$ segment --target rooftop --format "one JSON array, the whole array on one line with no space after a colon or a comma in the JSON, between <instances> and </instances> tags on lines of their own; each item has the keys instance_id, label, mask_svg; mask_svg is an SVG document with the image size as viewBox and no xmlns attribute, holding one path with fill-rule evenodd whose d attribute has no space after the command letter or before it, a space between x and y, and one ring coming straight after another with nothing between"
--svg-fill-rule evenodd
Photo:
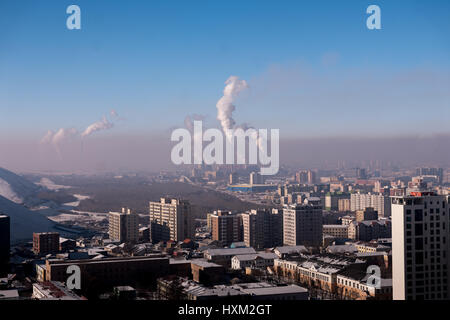
<instances>
[{"instance_id":1,"label":"rooftop","mask_svg":"<svg viewBox=\"0 0 450 320\"><path fill-rule=\"evenodd\" d=\"M190 280L185 280L182 285L187 293L196 296L215 296L219 297L245 295L258 296L278 295L283 294L306 293L309 291L296 285L276 286L265 282L251 283L247 283L232 285L217 285L211 288L204 287Z\"/></svg>"},{"instance_id":2,"label":"rooftop","mask_svg":"<svg viewBox=\"0 0 450 320\"><path fill-rule=\"evenodd\" d=\"M276 286L252 288L244 288L242 291L251 295L256 296L260 295L267 296L279 295L284 294L306 293L309 291L308 290L302 287L295 285L291 284L293 285L283 286ZM243 285L242 284L238 285L238 286L242 287Z\"/></svg>"},{"instance_id":3,"label":"rooftop","mask_svg":"<svg viewBox=\"0 0 450 320\"><path fill-rule=\"evenodd\" d=\"M338 228L347 229L348 227L348 225L344 225L335 224L331 225L323 225L323 228Z\"/></svg>"},{"instance_id":4,"label":"rooftop","mask_svg":"<svg viewBox=\"0 0 450 320\"><path fill-rule=\"evenodd\" d=\"M256 254L256 252L253 248L249 247L251 248L234 248L214 249L208 249L206 252L211 256L225 256L229 255L232 256L237 255L252 254Z\"/></svg>"},{"instance_id":5,"label":"rooftop","mask_svg":"<svg viewBox=\"0 0 450 320\"><path fill-rule=\"evenodd\" d=\"M258 253L256 254L237 255L236 256L232 258L234 258L240 261L249 261L257 259L258 257L264 259L275 259L279 257L276 254L272 253Z\"/></svg>"},{"instance_id":6,"label":"rooftop","mask_svg":"<svg viewBox=\"0 0 450 320\"><path fill-rule=\"evenodd\" d=\"M308 252L307 248L304 246L300 245L298 246L286 246L276 247L275 250L276 250L281 254L288 254L304 252Z\"/></svg>"},{"instance_id":7,"label":"rooftop","mask_svg":"<svg viewBox=\"0 0 450 320\"><path fill-rule=\"evenodd\" d=\"M14 289L10 290L0 290L0 300L5 299L15 299L19 298L19 294L17 289ZM1 215L0 218L2 217Z\"/></svg>"},{"instance_id":8,"label":"rooftop","mask_svg":"<svg viewBox=\"0 0 450 320\"><path fill-rule=\"evenodd\" d=\"M37 291L44 297L40 299L59 300L80 300L81 298L77 295L69 290L65 287L64 287L62 283L54 281L47 281L49 282L37 283L33 283L33 288L39 290Z\"/></svg>"},{"instance_id":9,"label":"rooftop","mask_svg":"<svg viewBox=\"0 0 450 320\"><path fill-rule=\"evenodd\" d=\"M223 266L213 263L206 261L208 260L202 259L195 259L191 260L191 263L196 264L194 265L200 266L204 268L213 267L221 267Z\"/></svg>"}]
</instances>

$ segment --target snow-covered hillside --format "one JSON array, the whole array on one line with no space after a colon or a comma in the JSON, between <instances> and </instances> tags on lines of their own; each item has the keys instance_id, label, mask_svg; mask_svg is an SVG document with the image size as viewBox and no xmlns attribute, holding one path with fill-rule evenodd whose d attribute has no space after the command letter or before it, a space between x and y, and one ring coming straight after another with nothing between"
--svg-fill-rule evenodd
<instances>
[{"instance_id":1,"label":"snow-covered hillside","mask_svg":"<svg viewBox=\"0 0 450 320\"><path fill-rule=\"evenodd\" d=\"M0 178L0 196L2 196L16 203L23 203L23 199L14 192L8 182Z\"/></svg>"},{"instance_id":2,"label":"snow-covered hillside","mask_svg":"<svg viewBox=\"0 0 450 320\"><path fill-rule=\"evenodd\" d=\"M0 168L0 196L5 198L16 203L25 204L29 202L33 203L36 200L32 198L41 190L41 187L14 173L5 169Z\"/></svg>"},{"instance_id":3,"label":"snow-covered hillside","mask_svg":"<svg viewBox=\"0 0 450 320\"><path fill-rule=\"evenodd\" d=\"M39 213L29 210L22 205L9 200L2 196L0 196L0 214L5 214L11 217L11 241L13 244L24 240L31 240L33 232L41 232L52 231L54 223Z\"/></svg>"}]
</instances>

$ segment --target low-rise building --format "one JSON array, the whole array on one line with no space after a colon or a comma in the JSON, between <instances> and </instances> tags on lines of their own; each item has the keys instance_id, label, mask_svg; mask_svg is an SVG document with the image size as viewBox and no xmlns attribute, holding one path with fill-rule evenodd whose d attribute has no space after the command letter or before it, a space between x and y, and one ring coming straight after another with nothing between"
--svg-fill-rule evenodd
<instances>
[{"instance_id":1,"label":"low-rise building","mask_svg":"<svg viewBox=\"0 0 450 320\"><path fill-rule=\"evenodd\" d=\"M308 249L304 246L302 245L298 245L300 246L286 246L276 247L274 250L274 252L278 257L283 259L291 255L298 255L304 253L308 253Z\"/></svg>"},{"instance_id":2,"label":"low-rise building","mask_svg":"<svg viewBox=\"0 0 450 320\"><path fill-rule=\"evenodd\" d=\"M198 283L203 283L201 284L209 285L216 284L221 281L224 275L225 270L222 265L210 262L204 259L196 259L191 261L191 267L193 280Z\"/></svg>"},{"instance_id":3,"label":"low-rise building","mask_svg":"<svg viewBox=\"0 0 450 320\"><path fill-rule=\"evenodd\" d=\"M383 300L392 300L392 279L374 278L365 268L361 268L361 266L357 266L354 268L348 268L339 273L336 278L336 294L340 299L353 300L366 300L370 299Z\"/></svg>"},{"instance_id":4,"label":"low-rise building","mask_svg":"<svg viewBox=\"0 0 450 320\"><path fill-rule=\"evenodd\" d=\"M32 299L45 300L82 300L82 298L76 294L65 287L61 282L53 281L48 281L41 283L33 283L33 290Z\"/></svg>"},{"instance_id":5,"label":"low-rise building","mask_svg":"<svg viewBox=\"0 0 450 320\"><path fill-rule=\"evenodd\" d=\"M375 240L379 238L391 238L391 222L388 220L366 220L364 221L354 221L349 225L348 230L348 237L351 239L363 241L368 241Z\"/></svg>"},{"instance_id":6,"label":"low-rise building","mask_svg":"<svg viewBox=\"0 0 450 320\"><path fill-rule=\"evenodd\" d=\"M223 299L244 300L308 300L309 296L308 290L295 284L278 286L264 282L250 283L244 283L232 285L216 285L212 287L206 287L187 279L159 279L157 291L160 299L170 299L175 296L180 299L202 301L219 300Z\"/></svg>"},{"instance_id":7,"label":"low-rise building","mask_svg":"<svg viewBox=\"0 0 450 320\"><path fill-rule=\"evenodd\" d=\"M388 252L392 249L388 246L374 242L358 242L354 244L355 246L358 250L358 252L364 253L383 252Z\"/></svg>"},{"instance_id":8,"label":"low-rise building","mask_svg":"<svg viewBox=\"0 0 450 320\"><path fill-rule=\"evenodd\" d=\"M256 251L252 248L245 247L247 248L235 248L213 249L209 249L204 252L204 257L211 262L223 265L225 267L231 267L231 259L237 255L241 255L256 254Z\"/></svg>"},{"instance_id":9,"label":"low-rise building","mask_svg":"<svg viewBox=\"0 0 450 320\"><path fill-rule=\"evenodd\" d=\"M134 285L138 283L150 284L156 282L156 278L165 275L169 272L169 258L160 254L154 254L141 257L126 257L76 260L46 259L46 280L51 281L65 282L68 276L67 269L70 266L75 265L79 267L81 272L81 290L87 290L93 283L101 283L105 286L114 287L112 286Z\"/></svg>"},{"instance_id":10,"label":"low-rise building","mask_svg":"<svg viewBox=\"0 0 450 320\"><path fill-rule=\"evenodd\" d=\"M344 239L348 238L348 225L323 225L323 234L332 236L335 238L340 239Z\"/></svg>"},{"instance_id":11,"label":"low-rise building","mask_svg":"<svg viewBox=\"0 0 450 320\"><path fill-rule=\"evenodd\" d=\"M274 253L256 253L258 254L240 255L234 256L232 259L231 269L240 270L249 267L249 268L264 269L269 266L273 266L274 262L274 258L275 259L279 257Z\"/></svg>"},{"instance_id":12,"label":"low-rise building","mask_svg":"<svg viewBox=\"0 0 450 320\"><path fill-rule=\"evenodd\" d=\"M18 300L21 298L17 289L11 289L9 290L0 290L0 301L9 300Z\"/></svg>"}]
</instances>

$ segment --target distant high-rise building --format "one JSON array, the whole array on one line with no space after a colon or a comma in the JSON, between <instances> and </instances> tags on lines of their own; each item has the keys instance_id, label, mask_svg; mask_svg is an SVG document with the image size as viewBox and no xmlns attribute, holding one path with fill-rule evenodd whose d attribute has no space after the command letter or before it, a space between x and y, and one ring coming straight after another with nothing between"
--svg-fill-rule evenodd
<instances>
[{"instance_id":1,"label":"distant high-rise building","mask_svg":"<svg viewBox=\"0 0 450 320\"><path fill-rule=\"evenodd\" d=\"M339 208L339 200L344 199L350 199L350 195L348 193L336 192L330 192L326 194L325 199L325 210L329 210L337 211Z\"/></svg>"},{"instance_id":2,"label":"distant high-rise building","mask_svg":"<svg viewBox=\"0 0 450 320\"><path fill-rule=\"evenodd\" d=\"M368 178L366 169L364 168L357 168L356 171L356 175L358 179L360 179L364 180Z\"/></svg>"},{"instance_id":3,"label":"distant high-rise building","mask_svg":"<svg viewBox=\"0 0 450 320\"><path fill-rule=\"evenodd\" d=\"M356 193L352 193L350 197L350 206L351 211L355 211L362 210L366 209L367 207L371 207L378 212L378 217L389 217L391 214L391 210L390 197L379 194L372 194L370 193L366 194Z\"/></svg>"},{"instance_id":4,"label":"distant high-rise building","mask_svg":"<svg viewBox=\"0 0 450 320\"><path fill-rule=\"evenodd\" d=\"M297 183L302 184L314 184L316 181L316 174L314 171L310 170L302 170L298 172L297 172L295 176L295 179Z\"/></svg>"},{"instance_id":5,"label":"distant high-rise building","mask_svg":"<svg viewBox=\"0 0 450 320\"><path fill-rule=\"evenodd\" d=\"M295 178L296 182L300 184L304 184L308 183L308 171L304 170L297 172Z\"/></svg>"},{"instance_id":6,"label":"distant high-rise building","mask_svg":"<svg viewBox=\"0 0 450 320\"><path fill-rule=\"evenodd\" d=\"M131 210L129 209L122 208L122 212L109 212L109 235L110 239L121 242L132 243L138 242L139 238L139 216L136 214L131 212Z\"/></svg>"},{"instance_id":7,"label":"distant high-rise building","mask_svg":"<svg viewBox=\"0 0 450 320\"><path fill-rule=\"evenodd\" d=\"M302 204L289 205L284 207L283 212L283 241L284 245L289 245L294 246L298 245L313 246L320 246L322 242L322 208L319 198L309 198Z\"/></svg>"},{"instance_id":8,"label":"distant high-rise building","mask_svg":"<svg viewBox=\"0 0 450 320\"><path fill-rule=\"evenodd\" d=\"M342 212L349 211L350 211L351 207L350 203L350 199L348 198L344 198L346 199L339 199L338 202L338 211Z\"/></svg>"},{"instance_id":9,"label":"distant high-rise building","mask_svg":"<svg viewBox=\"0 0 450 320\"><path fill-rule=\"evenodd\" d=\"M282 210L275 210L273 211L266 209L264 210L252 210L242 214L243 226L243 238L246 245L257 249L261 249L274 247L282 245L282 223L283 215Z\"/></svg>"},{"instance_id":10,"label":"distant high-rise building","mask_svg":"<svg viewBox=\"0 0 450 320\"><path fill-rule=\"evenodd\" d=\"M33 251L35 254L42 255L53 254L59 252L60 242L60 237L59 233L55 232L45 232L43 233L33 233Z\"/></svg>"},{"instance_id":11,"label":"distant high-rise building","mask_svg":"<svg viewBox=\"0 0 450 320\"><path fill-rule=\"evenodd\" d=\"M249 183L250 185L259 184L263 184L264 182L263 176L260 173L256 172L252 172L251 174L250 172L250 176Z\"/></svg>"},{"instance_id":12,"label":"distant high-rise building","mask_svg":"<svg viewBox=\"0 0 450 320\"><path fill-rule=\"evenodd\" d=\"M356 221L361 222L361 221L374 220L378 220L378 212L371 207L367 207L363 210L357 210L356 213Z\"/></svg>"},{"instance_id":13,"label":"distant high-rise building","mask_svg":"<svg viewBox=\"0 0 450 320\"><path fill-rule=\"evenodd\" d=\"M212 239L220 242L224 245L229 245L234 242L238 242L242 241L243 237L242 222L242 216L239 214L234 214L228 211L223 211L219 210L210 215L211 222L212 234Z\"/></svg>"},{"instance_id":14,"label":"distant high-rise building","mask_svg":"<svg viewBox=\"0 0 450 320\"><path fill-rule=\"evenodd\" d=\"M314 171L310 170L308 170L308 184L315 184L316 182L316 173Z\"/></svg>"},{"instance_id":15,"label":"distant high-rise building","mask_svg":"<svg viewBox=\"0 0 450 320\"><path fill-rule=\"evenodd\" d=\"M439 196L434 193L417 191L406 196L392 197L392 245L393 273L393 300L419 300L450 299L450 282L449 271L450 265L449 200L448 196Z\"/></svg>"},{"instance_id":16,"label":"distant high-rise building","mask_svg":"<svg viewBox=\"0 0 450 320\"><path fill-rule=\"evenodd\" d=\"M438 177L438 180L439 184L443 184L444 172L443 168L418 168L416 171L416 175L418 176L422 176L433 175Z\"/></svg>"},{"instance_id":17,"label":"distant high-rise building","mask_svg":"<svg viewBox=\"0 0 450 320\"><path fill-rule=\"evenodd\" d=\"M0 214L0 277L6 275L8 272L9 267L10 247L10 217L5 215Z\"/></svg>"},{"instance_id":18,"label":"distant high-rise building","mask_svg":"<svg viewBox=\"0 0 450 320\"><path fill-rule=\"evenodd\" d=\"M180 241L193 237L194 233L194 227L190 201L178 199L160 198L160 202L149 202L150 222L150 230L152 242L167 241L167 240Z\"/></svg>"},{"instance_id":19,"label":"distant high-rise building","mask_svg":"<svg viewBox=\"0 0 450 320\"><path fill-rule=\"evenodd\" d=\"M229 184L232 185L237 184L238 182L238 174L235 172L231 173L230 172L229 179Z\"/></svg>"}]
</instances>

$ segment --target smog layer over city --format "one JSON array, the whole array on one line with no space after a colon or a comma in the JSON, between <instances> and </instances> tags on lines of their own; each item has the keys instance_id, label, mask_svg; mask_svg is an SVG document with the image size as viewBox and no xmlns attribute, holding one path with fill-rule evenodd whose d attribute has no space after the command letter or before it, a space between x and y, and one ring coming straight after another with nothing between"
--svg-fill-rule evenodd
<instances>
[{"instance_id":1,"label":"smog layer over city","mask_svg":"<svg viewBox=\"0 0 450 320\"><path fill-rule=\"evenodd\" d=\"M450 41L450 2L441 0L375 1L234 1L121 1L55 1L3 0L0 6L0 307L16 309L25 304L43 305L49 313L60 304L65 306L117 302L109 311L122 307L154 309L182 319L243 317L273 318L334 300L375 301L383 309L386 302L445 301L450 299ZM366 308L363 302L350 306Z\"/></svg>"}]
</instances>

